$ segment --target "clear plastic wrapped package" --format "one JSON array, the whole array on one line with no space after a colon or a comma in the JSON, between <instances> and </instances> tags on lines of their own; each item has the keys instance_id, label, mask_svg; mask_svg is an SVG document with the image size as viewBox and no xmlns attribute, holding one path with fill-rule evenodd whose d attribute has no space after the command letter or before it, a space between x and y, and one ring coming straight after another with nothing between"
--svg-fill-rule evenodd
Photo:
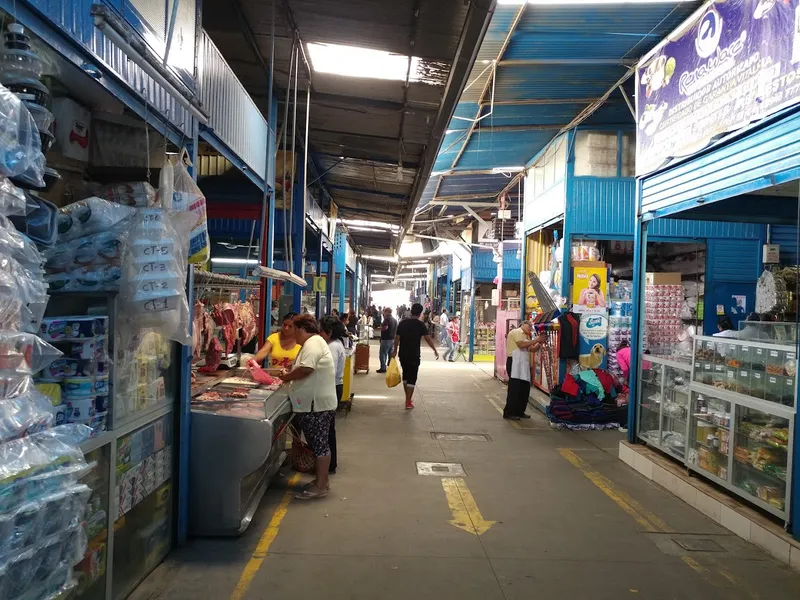
<instances>
[{"instance_id":1,"label":"clear plastic wrapped package","mask_svg":"<svg viewBox=\"0 0 800 600\"><path fill-rule=\"evenodd\" d=\"M18 231L10 220L4 216L0 215L0 255L6 256L14 259L22 266L28 269L33 270L40 269L44 262L44 258L37 248L35 244L23 234Z\"/></svg>"},{"instance_id":2,"label":"clear plastic wrapped package","mask_svg":"<svg viewBox=\"0 0 800 600\"><path fill-rule=\"evenodd\" d=\"M207 222L206 198L188 171L184 162L184 158L187 154L184 148L174 168L174 177L172 203L171 209L192 216L192 224L189 239L188 261L194 264L203 264L209 260L210 254L210 243Z\"/></svg>"},{"instance_id":3,"label":"clear plastic wrapped package","mask_svg":"<svg viewBox=\"0 0 800 600\"><path fill-rule=\"evenodd\" d=\"M122 249L127 239L130 224L127 220L123 220L108 230L84 237L77 238L61 244L57 247L49 250L45 253L46 263L46 269L48 273L66 272L79 268L94 266L119 265Z\"/></svg>"},{"instance_id":4,"label":"clear plastic wrapped package","mask_svg":"<svg viewBox=\"0 0 800 600\"><path fill-rule=\"evenodd\" d=\"M39 133L34 119L20 98L5 87L0 85L0 146L3 150L0 154L0 174L10 177L15 177L32 170L32 175L43 181L44 164Z\"/></svg>"},{"instance_id":5,"label":"clear plastic wrapped package","mask_svg":"<svg viewBox=\"0 0 800 600\"><path fill-rule=\"evenodd\" d=\"M18 375L22 376L31 375L40 371L62 355L62 352L32 333L4 330L0 330L0 376L11 376Z\"/></svg>"},{"instance_id":6,"label":"clear plastic wrapped package","mask_svg":"<svg viewBox=\"0 0 800 600\"><path fill-rule=\"evenodd\" d=\"M7 216L24 216L27 212L27 201L24 193L20 190L5 176L0 176L0 214Z\"/></svg>"},{"instance_id":7,"label":"clear plastic wrapped package","mask_svg":"<svg viewBox=\"0 0 800 600\"><path fill-rule=\"evenodd\" d=\"M135 214L135 209L108 201L101 198L93 197L70 204L61 208L59 212L58 225L58 238L59 242L67 241L107 231L125 219L131 217Z\"/></svg>"},{"instance_id":8,"label":"clear plastic wrapped package","mask_svg":"<svg viewBox=\"0 0 800 600\"><path fill-rule=\"evenodd\" d=\"M157 197L156 190L146 181L144 182L132 182L109 185L99 189L96 195L109 201L122 205L140 208L149 208L157 205Z\"/></svg>"},{"instance_id":9,"label":"clear plastic wrapped package","mask_svg":"<svg viewBox=\"0 0 800 600\"><path fill-rule=\"evenodd\" d=\"M0 444L11 440L20 438L43 430L50 426L55 419L50 400L33 387L30 387L26 393L16 397L0 399Z\"/></svg>"},{"instance_id":10,"label":"clear plastic wrapped package","mask_svg":"<svg viewBox=\"0 0 800 600\"><path fill-rule=\"evenodd\" d=\"M190 316L184 283L186 275L189 233L195 222L190 213L172 213L159 209L144 209L139 211L132 227L122 262L123 266L122 283L120 289L121 314L137 324L137 328L152 328L162 333L165 338L183 344L191 345L189 329ZM149 254L142 252L141 248L157 248L155 252Z\"/></svg>"}]
</instances>

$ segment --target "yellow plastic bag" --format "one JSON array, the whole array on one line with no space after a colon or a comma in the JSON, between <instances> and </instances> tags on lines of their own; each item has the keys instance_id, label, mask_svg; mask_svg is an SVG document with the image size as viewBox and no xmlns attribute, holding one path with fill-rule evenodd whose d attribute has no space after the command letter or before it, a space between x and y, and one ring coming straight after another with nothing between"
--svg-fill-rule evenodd
<instances>
[{"instance_id":1,"label":"yellow plastic bag","mask_svg":"<svg viewBox=\"0 0 800 600\"><path fill-rule=\"evenodd\" d=\"M399 367L395 358L391 358L386 374L385 378L386 384L389 388L395 387L401 383L401 373Z\"/></svg>"}]
</instances>

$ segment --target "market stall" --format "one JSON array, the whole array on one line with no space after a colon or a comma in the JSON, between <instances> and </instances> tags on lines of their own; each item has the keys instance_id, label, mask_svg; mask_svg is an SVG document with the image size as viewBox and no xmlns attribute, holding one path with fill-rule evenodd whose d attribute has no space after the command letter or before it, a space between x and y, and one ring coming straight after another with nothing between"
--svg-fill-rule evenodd
<instances>
[{"instance_id":1,"label":"market stall","mask_svg":"<svg viewBox=\"0 0 800 600\"><path fill-rule=\"evenodd\" d=\"M796 538L800 535L797 480L791 471L799 455L794 433L797 422L797 232L799 160L796 148L800 123L797 89L785 86L788 72L792 76L790 39L794 30L794 9L783 4L758 9L752 1L733 5L710 1L681 26L682 35L662 43L643 59L637 70L637 113L640 124L637 140L638 201L634 269L632 331L631 393L638 399L629 405L629 437L652 445L786 525ZM703 330L687 339L677 327L662 328L659 344L650 339L654 324L676 318L677 306L669 303L671 285L648 281L647 266L652 250L652 235L670 218L696 227L707 221L720 230L752 232L750 240L710 239L706 242L707 261ZM731 67L744 74L741 84L721 98L697 88L684 98L674 84L704 67L710 52L736 44L743 40ZM714 90L724 74L715 71L704 83ZM771 244L776 227L784 229L780 247ZM662 108L675 113L669 121L661 121ZM700 32L713 29L720 34L704 39ZM720 19L737 26L716 29ZM712 115L699 126L698 114ZM691 110L677 110L678 103L691 106ZM675 69L662 78L669 63ZM761 66L745 71L748 64Z\"/></svg>"},{"instance_id":2,"label":"market stall","mask_svg":"<svg viewBox=\"0 0 800 600\"><path fill-rule=\"evenodd\" d=\"M190 486L193 501L190 507L190 531L193 535L232 536L239 535L247 529L269 483L286 458L287 427L292 417L291 403L287 392L277 379L271 384L259 384L241 370L232 375L216 381L210 386L206 386L192 398L192 432L190 470ZM226 452L220 454L219 447L226 447Z\"/></svg>"}]
</instances>

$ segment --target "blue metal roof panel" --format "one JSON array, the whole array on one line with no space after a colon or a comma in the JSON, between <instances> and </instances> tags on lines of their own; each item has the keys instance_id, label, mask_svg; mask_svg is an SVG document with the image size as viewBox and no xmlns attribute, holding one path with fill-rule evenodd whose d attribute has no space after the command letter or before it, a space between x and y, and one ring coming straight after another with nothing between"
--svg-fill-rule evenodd
<instances>
[{"instance_id":1,"label":"blue metal roof panel","mask_svg":"<svg viewBox=\"0 0 800 600\"><path fill-rule=\"evenodd\" d=\"M444 199L448 196L458 196L468 194L485 194L491 197L495 196L505 188L509 180L505 175L499 173L497 174L471 175L457 175L445 176L443 182L439 188L438 197Z\"/></svg>"},{"instance_id":2,"label":"blue metal roof panel","mask_svg":"<svg viewBox=\"0 0 800 600\"><path fill-rule=\"evenodd\" d=\"M529 158L544 148L557 132L557 128L550 130L499 131L483 134L477 133L473 135L457 166L461 170L489 169L498 167L519 166L524 166Z\"/></svg>"},{"instance_id":3,"label":"blue metal roof panel","mask_svg":"<svg viewBox=\"0 0 800 600\"><path fill-rule=\"evenodd\" d=\"M495 97L496 100L522 100L537 99L560 100L591 98L599 97L612 85L624 75L627 69L621 66L611 65L544 65L540 64L498 69Z\"/></svg>"}]
</instances>

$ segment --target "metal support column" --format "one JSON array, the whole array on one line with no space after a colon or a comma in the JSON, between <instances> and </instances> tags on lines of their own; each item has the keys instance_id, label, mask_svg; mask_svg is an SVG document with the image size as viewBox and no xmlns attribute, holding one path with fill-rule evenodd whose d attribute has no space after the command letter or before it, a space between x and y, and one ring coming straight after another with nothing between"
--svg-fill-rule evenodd
<instances>
[{"instance_id":1,"label":"metal support column","mask_svg":"<svg viewBox=\"0 0 800 600\"><path fill-rule=\"evenodd\" d=\"M290 243L292 247L293 258L292 263L287 265L287 269L300 277L304 277L305 228L308 227L305 217L305 183L302 179L302 171L296 175L298 180L294 188L293 198L292 219L290 226ZM302 309L302 287L289 283L292 287L292 310L300 314Z\"/></svg>"},{"instance_id":2,"label":"metal support column","mask_svg":"<svg viewBox=\"0 0 800 600\"><path fill-rule=\"evenodd\" d=\"M320 230L319 238L318 251L316 265L316 277L322 277L322 269L323 241L323 234ZM324 316L321 303L322 295L320 291L315 291L315 297L316 309L315 313L318 320Z\"/></svg>"},{"instance_id":3,"label":"metal support column","mask_svg":"<svg viewBox=\"0 0 800 600\"><path fill-rule=\"evenodd\" d=\"M636 439L636 432L637 406L642 347L644 327L643 325L644 311L645 280L647 245L647 231L648 223L637 217L637 224L634 234L634 257L633 286L632 291L633 303L631 341L631 359L629 380L628 427L628 440L633 443ZM641 184L637 182L637 207Z\"/></svg>"},{"instance_id":4,"label":"metal support column","mask_svg":"<svg viewBox=\"0 0 800 600\"><path fill-rule=\"evenodd\" d=\"M178 416L178 458L177 533L177 542L179 546L186 543L188 536L189 498L189 462L191 427L191 382L192 350L191 346L182 345L180 351L180 376ZM193 128L193 140L186 144L192 165L188 170L196 182L198 160L198 125L195 121ZM193 307L194 266L189 264L186 279L188 305ZM190 319L188 332L192 335L192 323Z\"/></svg>"}]
</instances>

